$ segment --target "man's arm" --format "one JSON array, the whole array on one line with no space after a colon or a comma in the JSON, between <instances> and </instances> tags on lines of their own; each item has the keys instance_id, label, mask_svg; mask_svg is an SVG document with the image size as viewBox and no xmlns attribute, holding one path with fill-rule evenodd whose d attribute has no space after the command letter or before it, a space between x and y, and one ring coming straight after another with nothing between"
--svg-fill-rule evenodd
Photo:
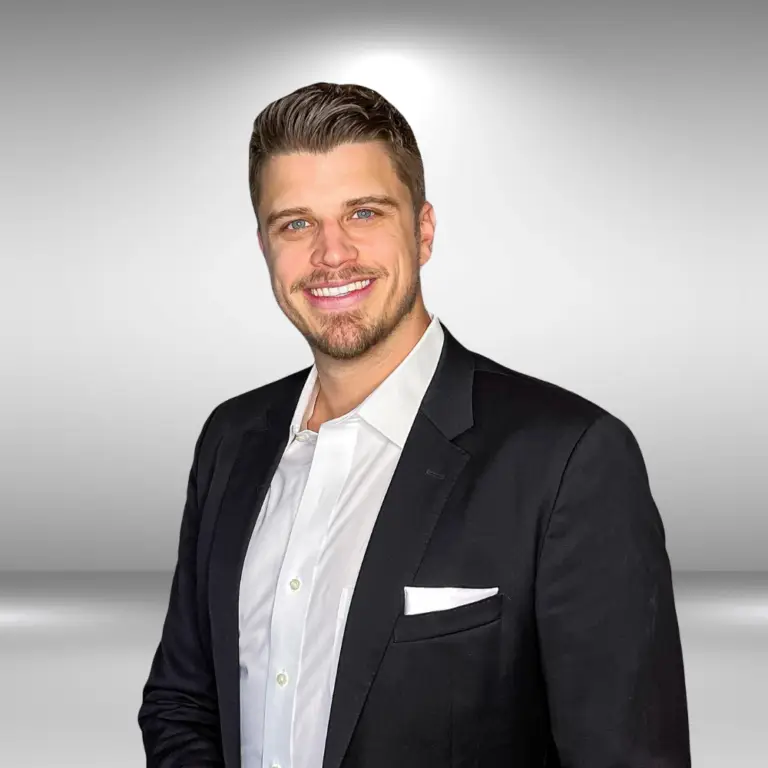
<instances>
[{"instance_id":1,"label":"man's arm","mask_svg":"<svg viewBox=\"0 0 768 768\"><path fill-rule=\"evenodd\" d=\"M201 447L215 410L205 422L195 447L194 457L188 480L186 501L181 521L177 561L171 586L169 603L160 641L152 661L148 679L143 689L143 699L138 715L147 761L147 768L223 767L217 695L208 639L203 640L200 635L196 597L196 548L200 517L198 502L198 464Z\"/></svg>"},{"instance_id":2,"label":"man's arm","mask_svg":"<svg viewBox=\"0 0 768 768\"><path fill-rule=\"evenodd\" d=\"M650 491L644 459L632 433L622 421L605 412L583 433L566 465L541 547L536 582L536 607L542 663L547 689L552 733L562 768L687 768L691 765L687 705L682 654L663 524Z\"/></svg>"}]
</instances>

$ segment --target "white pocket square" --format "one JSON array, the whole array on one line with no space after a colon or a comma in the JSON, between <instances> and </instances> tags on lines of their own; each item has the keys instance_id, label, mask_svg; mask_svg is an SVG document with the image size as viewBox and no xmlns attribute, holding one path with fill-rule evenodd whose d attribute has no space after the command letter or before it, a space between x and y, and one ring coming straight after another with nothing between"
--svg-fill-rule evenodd
<instances>
[{"instance_id":1,"label":"white pocket square","mask_svg":"<svg viewBox=\"0 0 768 768\"><path fill-rule=\"evenodd\" d=\"M492 596L498 593L498 587L484 588L430 587L412 587L404 586L405 598L404 614L409 615L418 614L449 609L479 601Z\"/></svg>"}]
</instances>

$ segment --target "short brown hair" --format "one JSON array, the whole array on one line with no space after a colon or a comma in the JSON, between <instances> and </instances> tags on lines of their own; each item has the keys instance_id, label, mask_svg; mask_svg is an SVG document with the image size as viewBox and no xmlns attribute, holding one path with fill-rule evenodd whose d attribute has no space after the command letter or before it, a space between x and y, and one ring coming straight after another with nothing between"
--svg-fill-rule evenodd
<instances>
[{"instance_id":1,"label":"short brown hair","mask_svg":"<svg viewBox=\"0 0 768 768\"><path fill-rule=\"evenodd\" d=\"M328 152L342 144L377 140L384 142L398 177L410 192L417 228L419 214L426 198L423 162L413 131L401 113L378 92L360 85L319 82L300 88L269 104L255 119L249 146L249 185L252 204L257 217L261 191L260 187L262 167L271 156L296 152Z\"/></svg>"}]
</instances>

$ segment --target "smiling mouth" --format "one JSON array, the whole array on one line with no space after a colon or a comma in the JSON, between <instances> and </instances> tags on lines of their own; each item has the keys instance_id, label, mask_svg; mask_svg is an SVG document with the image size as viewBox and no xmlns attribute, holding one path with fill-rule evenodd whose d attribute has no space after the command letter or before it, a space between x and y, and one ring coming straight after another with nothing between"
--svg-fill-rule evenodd
<instances>
[{"instance_id":1,"label":"smiling mouth","mask_svg":"<svg viewBox=\"0 0 768 768\"><path fill-rule=\"evenodd\" d=\"M318 288L309 288L305 290L313 296L321 298L327 298L342 297L356 292L362 290L372 283L372 278L356 281L352 281L343 285L337 286Z\"/></svg>"},{"instance_id":2,"label":"smiling mouth","mask_svg":"<svg viewBox=\"0 0 768 768\"><path fill-rule=\"evenodd\" d=\"M372 288L376 281L374 278L360 281L355 281L342 286L314 289L305 289L304 294L308 302L315 307L325 309L346 309L360 302L364 301L371 292Z\"/></svg>"}]
</instances>

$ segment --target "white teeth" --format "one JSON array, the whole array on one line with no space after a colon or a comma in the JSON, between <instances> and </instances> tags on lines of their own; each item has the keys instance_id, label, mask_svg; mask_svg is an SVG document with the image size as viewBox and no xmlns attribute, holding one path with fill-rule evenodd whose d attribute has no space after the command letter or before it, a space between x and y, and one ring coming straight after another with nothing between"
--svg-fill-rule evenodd
<instances>
[{"instance_id":1,"label":"white teeth","mask_svg":"<svg viewBox=\"0 0 768 768\"><path fill-rule=\"evenodd\" d=\"M353 291L363 288L370 284L371 280L364 280L341 286L326 288L314 289L310 289L310 294L321 297L342 296Z\"/></svg>"}]
</instances>

